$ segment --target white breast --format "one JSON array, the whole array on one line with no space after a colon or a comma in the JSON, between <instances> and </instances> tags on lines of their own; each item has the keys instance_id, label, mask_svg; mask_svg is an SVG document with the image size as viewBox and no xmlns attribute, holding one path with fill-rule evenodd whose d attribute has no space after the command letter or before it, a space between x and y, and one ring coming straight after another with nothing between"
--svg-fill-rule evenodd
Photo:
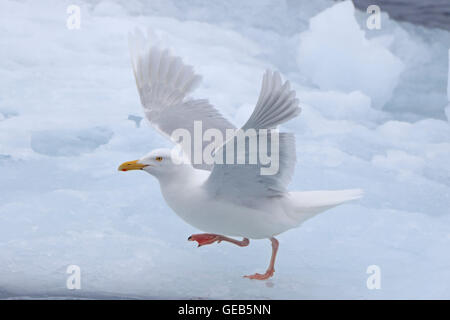
<instances>
[{"instance_id":1,"label":"white breast","mask_svg":"<svg viewBox=\"0 0 450 320\"><path fill-rule=\"evenodd\" d=\"M226 201L221 201L211 198L209 193L202 187L203 183L206 179L209 172L200 170L199 175L196 179L189 179L184 181L174 182L160 182L162 193L167 203L176 214L189 224L205 232L231 236L237 236L255 239L268 238L285 231L293 227L292 221L284 212L282 203L278 203L272 200L269 206L264 206L265 210L259 209L254 209L236 204Z\"/></svg>"}]
</instances>

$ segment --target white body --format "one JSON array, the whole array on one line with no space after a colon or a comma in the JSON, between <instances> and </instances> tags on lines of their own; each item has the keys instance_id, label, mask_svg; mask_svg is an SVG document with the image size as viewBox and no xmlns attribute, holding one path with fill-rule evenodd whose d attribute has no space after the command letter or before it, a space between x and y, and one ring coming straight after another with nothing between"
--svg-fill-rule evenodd
<instances>
[{"instance_id":1,"label":"white body","mask_svg":"<svg viewBox=\"0 0 450 320\"><path fill-rule=\"evenodd\" d=\"M358 198L363 194L359 189L351 190L298 192L288 192L287 187L294 173L296 158L295 139L292 134L280 133L275 140L270 140L270 146L277 146L278 170L271 175L260 174L263 163L241 166L200 163L188 159L193 165L176 165L172 163L170 150L155 150L142 159L123 164L118 170L142 169L159 179L163 196L168 204L184 221L205 232L231 236L240 236L253 239L270 238L287 230L299 226L302 222L323 211L344 202ZM200 77L194 73L193 68L182 63L181 59L170 54L169 50L150 46L150 41L137 31L130 39L131 58L137 86L146 117L152 126L167 137L171 137L174 130L184 129L195 137L194 126L195 121L201 121L203 130L214 129L225 137L227 129L235 129L234 125L227 120L205 99L190 99L188 96L200 81ZM295 91L291 89L289 81L283 81L279 73L268 70L263 77L260 94L253 113L241 129L271 130L271 135L279 125L296 117L301 111ZM184 153L192 156L194 150L185 145ZM219 148L227 151L226 144L234 142L234 137ZM251 154L251 149L246 147L243 156ZM207 144L203 142L201 151L204 152ZM217 152L218 161L222 152Z\"/></svg>"},{"instance_id":2,"label":"white body","mask_svg":"<svg viewBox=\"0 0 450 320\"><path fill-rule=\"evenodd\" d=\"M159 178L162 193L167 203L174 212L187 223L204 232L232 236L236 236L255 239L269 238L296 227L306 220L317 214L346 201L358 198L363 194L359 189L348 190L330 191L289 192L285 196L267 199L260 199L257 206L245 206L230 202L211 198L209 193L203 186L209 175L207 171L191 168L191 172L179 175L177 179Z\"/></svg>"}]
</instances>

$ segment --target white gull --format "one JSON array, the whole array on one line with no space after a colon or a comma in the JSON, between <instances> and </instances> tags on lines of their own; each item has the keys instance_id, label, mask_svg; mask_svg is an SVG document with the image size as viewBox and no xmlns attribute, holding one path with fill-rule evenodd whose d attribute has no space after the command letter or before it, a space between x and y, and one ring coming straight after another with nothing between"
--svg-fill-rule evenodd
<instances>
[{"instance_id":1,"label":"white gull","mask_svg":"<svg viewBox=\"0 0 450 320\"><path fill-rule=\"evenodd\" d=\"M198 162L193 161L180 163L183 159L176 156L172 150L164 149L157 149L138 160L124 162L118 169L122 171L141 170L149 173L158 179L164 199L172 210L187 223L207 233L192 235L187 239L198 242L199 246L225 241L241 246L247 246L250 239L270 239L272 244L272 255L268 269L264 274L256 274L245 277L262 280L267 279L273 275L275 260L279 244L275 236L300 225L306 220L322 212L335 206L362 196L362 190L356 189L329 191L288 191L287 187L293 175L296 161L295 139L291 133L279 133L277 142L279 167L275 175L261 175L262 165L259 161L255 164L220 164L219 154L224 157L227 145L234 142L236 138L230 139L221 147L215 150L215 163ZM149 40L139 32L130 36L130 45L134 75L146 117L152 126L165 136L171 138L175 129L185 129L194 135L194 121L201 121L203 130L216 129L226 137L226 129L236 129L206 100L196 100L187 98L201 79L191 67L184 64L180 58L172 56L168 51L150 45ZM266 71L263 78L261 91L255 109L242 130L255 129L269 129L269 136L277 126L297 116L301 112L294 92L287 81L283 83L279 72ZM247 146L245 154L247 160L251 152ZM229 236L243 237L243 241L234 239ZM193 149L185 150L185 155L193 153ZM206 148L207 143L202 142L201 151Z\"/></svg>"}]
</instances>

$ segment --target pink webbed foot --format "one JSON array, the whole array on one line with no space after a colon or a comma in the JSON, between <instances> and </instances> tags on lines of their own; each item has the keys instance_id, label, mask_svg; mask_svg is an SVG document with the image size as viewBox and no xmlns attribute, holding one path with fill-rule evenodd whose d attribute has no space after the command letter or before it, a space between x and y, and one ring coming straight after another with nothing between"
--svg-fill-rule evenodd
<instances>
[{"instance_id":1,"label":"pink webbed foot","mask_svg":"<svg viewBox=\"0 0 450 320\"><path fill-rule=\"evenodd\" d=\"M278 240L273 237L271 238L270 238L272 245L272 254L269 266L267 270L264 274L255 273L254 275L250 275L244 276L245 278L257 280L266 280L273 276L273 275L275 271L274 267L276 256L278 250L279 244Z\"/></svg>"},{"instance_id":2,"label":"pink webbed foot","mask_svg":"<svg viewBox=\"0 0 450 320\"><path fill-rule=\"evenodd\" d=\"M219 235L211 234L194 234L196 235L191 235L188 239L188 241L197 241L198 243L198 247L205 245L211 244L217 241L219 244L221 241L220 237Z\"/></svg>"},{"instance_id":3,"label":"pink webbed foot","mask_svg":"<svg viewBox=\"0 0 450 320\"><path fill-rule=\"evenodd\" d=\"M245 275L244 278L246 278L256 280L266 280L273 276L274 272L273 268L272 270L267 270L266 273L262 274L256 273L252 275Z\"/></svg>"},{"instance_id":4,"label":"pink webbed foot","mask_svg":"<svg viewBox=\"0 0 450 320\"><path fill-rule=\"evenodd\" d=\"M197 241L198 243L198 247L216 242L219 243L222 241L226 241L237 245L243 247L243 246L247 246L249 243L249 239L245 238L241 241L226 237L221 235L212 234L208 234L204 233L206 234L198 234L192 235L187 239L190 241Z\"/></svg>"},{"instance_id":5,"label":"pink webbed foot","mask_svg":"<svg viewBox=\"0 0 450 320\"><path fill-rule=\"evenodd\" d=\"M192 235L187 239L190 241L198 241L198 247L216 242L226 241L242 247L249 245L249 239L245 238L241 241L226 237L221 235L212 234L208 234L198 234ZM265 273L263 274L256 273L252 275L247 275L243 277L256 280L266 280L273 276L275 271L274 266L279 244L277 239L272 237L270 238L272 245L272 254L270 262L269 267Z\"/></svg>"}]
</instances>

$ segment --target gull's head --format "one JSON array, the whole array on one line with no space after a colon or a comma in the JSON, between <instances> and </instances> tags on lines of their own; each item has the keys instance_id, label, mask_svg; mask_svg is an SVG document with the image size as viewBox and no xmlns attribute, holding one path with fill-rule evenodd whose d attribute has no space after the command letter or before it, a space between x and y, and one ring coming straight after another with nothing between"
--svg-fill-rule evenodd
<instances>
[{"instance_id":1,"label":"gull's head","mask_svg":"<svg viewBox=\"0 0 450 320\"><path fill-rule=\"evenodd\" d=\"M121 164L118 169L119 171L142 170L147 172L154 176L159 178L159 177L172 175L178 171L181 165L181 161L177 157L175 160L173 155L171 149L156 149L151 152L138 160L128 161Z\"/></svg>"}]
</instances>

